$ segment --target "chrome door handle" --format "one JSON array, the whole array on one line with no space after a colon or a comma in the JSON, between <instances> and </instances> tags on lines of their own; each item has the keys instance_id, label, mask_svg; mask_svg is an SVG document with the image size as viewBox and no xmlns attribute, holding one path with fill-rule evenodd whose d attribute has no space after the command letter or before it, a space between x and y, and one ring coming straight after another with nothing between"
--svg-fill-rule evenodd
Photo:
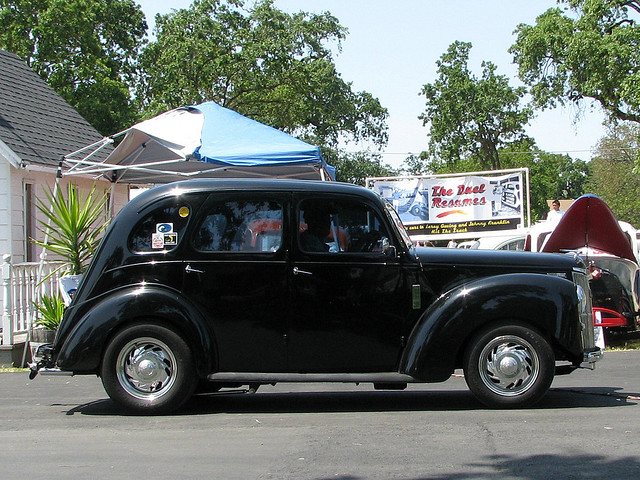
<instances>
[{"instance_id":1,"label":"chrome door handle","mask_svg":"<svg viewBox=\"0 0 640 480\"><path fill-rule=\"evenodd\" d=\"M185 269L185 272L188 273L204 273L204 271L192 268L189 264L188 264Z\"/></svg>"},{"instance_id":2,"label":"chrome door handle","mask_svg":"<svg viewBox=\"0 0 640 480\"><path fill-rule=\"evenodd\" d=\"M305 271L298 268L299 267L294 267L293 270L293 274L296 275L301 275L299 274L308 275L313 275L312 272Z\"/></svg>"}]
</instances>

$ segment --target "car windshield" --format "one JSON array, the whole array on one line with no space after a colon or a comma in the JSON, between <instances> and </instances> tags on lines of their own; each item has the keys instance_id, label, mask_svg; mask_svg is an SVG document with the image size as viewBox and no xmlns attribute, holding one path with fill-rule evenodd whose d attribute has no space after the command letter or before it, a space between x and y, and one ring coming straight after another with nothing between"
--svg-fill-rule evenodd
<instances>
[{"instance_id":1,"label":"car windshield","mask_svg":"<svg viewBox=\"0 0 640 480\"><path fill-rule=\"evenodd\" d=\"M400 235L407 248L412 248L412 241L407 232L399 216L393 207L389 202L385 200L385 207L392 220L394 225L396 225L398 232Z\"/></svg>"}]
</instances>

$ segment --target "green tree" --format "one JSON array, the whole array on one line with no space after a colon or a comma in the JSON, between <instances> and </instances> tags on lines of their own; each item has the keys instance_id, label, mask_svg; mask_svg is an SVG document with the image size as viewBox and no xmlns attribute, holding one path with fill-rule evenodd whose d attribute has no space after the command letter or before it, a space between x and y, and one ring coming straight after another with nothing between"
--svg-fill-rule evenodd
<instances>
[{"instance_id":1,"label":"green tree","mask_svg":"<svg viewBox=\"0 0 640 480\"><path fill-rule=\"evenodd\" d=\"M363 151L354 153L336 152L334 154L325 156L329 164L336 168L336 180L338 181L356 184L364 186L366 178L371 177L393 176L399 173L390 166L382 163L381 157L379 154Z\"/></svg>"},{"instance_id":2,"label":"green tree","mask_svg":"<svg viewBox=\"0 0 640 480\"><path fill-rule=\"evenodd\" d=\"M147 27L143 14L139 6L132 0L0 0L0 47L19 56L103 135L111 134L129 126L136 118L137 113L131 101L130 85L134 84L136 61Z\"/></svg>"},{"instance_id":3,"label":"green tree","mask_svg":"<svg viewBox=\"0 0 640 480\"><path fill-rule=\"evenodd\" d=\"M261 0L247 8L245 0L196 0L190 8L156 16L156 40L148 45L141 58L144 73L138 89L147 117L171 108L208 101L214 101L239 113L317 144L336 147L341 139L356 140L368 139L378 145L387 144L387 112L370 93L352 91L352 85L344 81L336 70L329 45L339 44L346 36L346 31L331 14L285 13L275 8L272 0Z\"/></svg>"},{"instance_id":4,"label":"green tree","mask_svg":"<svg viewBox=\"0 0 640 480\"><path fill-rule=\"evenodd\" d=\"M585 188L589 175L590 170L587 162L577 159L573 159L567 155L552 154L539 150L533 141L527 140L517 144L513 144L501 151L504 168L529 168L531 207L532 222L545 218L548 209L547 200L552 199L575 199L585 193Z\"/></svg>"},{"instance_id":5,"label":"green tree","mask_svg":"<svg viewBox=\"0 0 640 480\"><path fill-rule=\"evenodd\" d=\"M448 161L436 156L431 155L427 152L423 152L418 155L411 155L405 159L400 170L405 174L410 175L425 175L472 172L476 171L485 170L486 166L480 163L479 158L474 156L469 156L453 161Z\"/></svg>"},{"instance_id":6,"label":"green tree","mask_svg":"<svg viewBox=\"0 0 640 480\"><path fill-rule=\"evenodd\" d=\"M479 80L468 69L469 52L472 46L468 43L455 41L437 63L439 76L433 84L425 84L421 92L426 98L426 111L419 117L425 125L430 124L430 138L428 155L446 164L455 164L466 159L474 159L485 169L501 169L501 161L499 150L510 143L519 141L525 138L524 127L532 117L533 113L531 109L520 106L520 100L525 94L524 87L515 88L510 86L507 77L496 74L496 66L489 62L482 62L482 76Z\"/></svg>"},{"instance_id":7,"label":"green tree","mask_svg":"<svg viewBox=\"0 0 640 480\"><path fill-rule=\"evenodd\" d=\"M609 206L619 220L627 221L637 227L640 226L640 197L638 193L640 189L640 176L634 172L634 160L640 148L640 126L634 123L611 124L606 135L598 143L594 157L590 163L592 173L587 183L586 189L602 198Z\"/></svg>"},{"instance_id":8,"label":"green tree","mask_svg":"<svg viewBox=\"0 0 640 480\"><path fill-rule=\"evenodd\" d=\"M640 2L620 0L561 0L557 3L568 5L569 9L551 8L538 17L534 26L524 24L518 25L516 43L509 49L519 67L519 75L522 81L531 88L531 93L536 106L543 108L569 104L584 106L583 100L590 99L598 103L610 118L640 122L640 56L637 49L640 44L640 27L630 15L630 11L640 14Z\"/></svg>"}]
</instances>

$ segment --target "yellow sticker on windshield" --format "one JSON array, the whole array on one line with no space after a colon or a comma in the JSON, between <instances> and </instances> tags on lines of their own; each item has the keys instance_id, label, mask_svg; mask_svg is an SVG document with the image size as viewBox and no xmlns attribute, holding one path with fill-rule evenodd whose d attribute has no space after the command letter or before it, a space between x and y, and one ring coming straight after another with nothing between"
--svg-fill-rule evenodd
<instances>
[{"instance_id":1,"label":"yellow sticker on windshield","mask_svg":"<svg viewBox=\"0 0 640 480\"><path fill-rule=\"evenodd\" d=\"M184 218L188 216L190 212L189 208L185 206L181 207L180 206L179 213L178 211L180 217Z\"/></svg>"}]
</instances>

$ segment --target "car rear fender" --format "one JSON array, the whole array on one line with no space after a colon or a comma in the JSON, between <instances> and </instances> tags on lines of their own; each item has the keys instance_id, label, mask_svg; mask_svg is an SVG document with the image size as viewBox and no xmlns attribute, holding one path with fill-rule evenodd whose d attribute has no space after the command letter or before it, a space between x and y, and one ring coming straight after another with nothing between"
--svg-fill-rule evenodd
<instances>
[{"instance_id":1,"label":"car rear fender","mask_svg":"<svg viewBox=\"0 0 640 480\"><path fill-rule=\"evenodd\" d=\"M206 376L215 364L213 337L207 328L203 315L192 305L181 300L175 291L159 286L138 285L125 287L99 301L88 310L80 309L78 313L82 316L64 339L56 339L56 344L60 341L62 345L56 345L56 362L59 369L81 373L98 373L104 349L110 338L125 325L143 321L167 325L183 336L192 349L199 375Z\"/></svg>"},{"instance_id":2,"label":"car rear fender","mask_svg":"<svg viewBox=\"0 0 640 480\"><path fill-rule=\"evenodd\" d=\"M504 274L460 285L440 296L438 300L425 311L411 333L400 363L400 371L423 381L445 381L458 366L458 361L472 335L489 322L505 321L523 323L536 328L551 344L558 351L569 352L569 356L581 357L581 350L576 289L571 281L551 275L535 274Z\"/></svg>"}]
</instances>

